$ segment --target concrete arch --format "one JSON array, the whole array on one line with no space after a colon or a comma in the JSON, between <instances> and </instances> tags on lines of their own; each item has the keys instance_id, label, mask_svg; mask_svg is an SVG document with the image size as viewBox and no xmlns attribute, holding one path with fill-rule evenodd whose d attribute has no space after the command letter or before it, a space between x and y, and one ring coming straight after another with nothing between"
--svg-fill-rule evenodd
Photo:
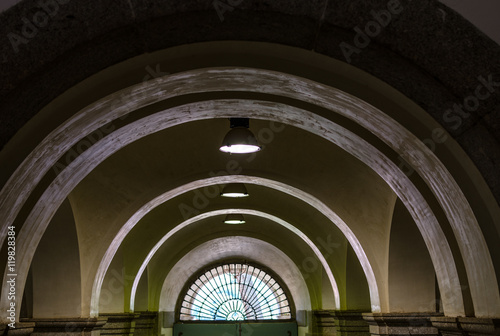
<instances>
[{"instance_id":1,"label":"concrete arch","mask_svg":"<svg viewBox=\"0 0 500 336\"><path fill-rule=\"evenodd\" d=\"M270 268L279 275L284 274L288 271L294 276L282 277L282 279L290 291L295 305L296 310L311 310L311 300L306 283L300 271L294 262L285 254L273 245L258 239L249 237L233 236L213 239L198 246L181 258L174 266L165 279L163 284L159 301L159 311L174 311L177 300L185 284L192 274L198 270L202 266L216 262L222 259L231 258L240 251L235 250L225 249L221 246L238 246L240 250L244 250L246 256L263 265ZM266 258L266 255L272 255L274 258ZM207 253L208 249L212 253Z\"/></svg>"},{"instance_id":2,"label":"concrete arch","mask_svg":"<svg viewBox=\"0 0 500 336\"><path fill-rule=\"evenodd\" d=\"M480 228L470 206L455 180L451 176L444 166L427 147L409 132L383 113L370 105L333 88L296 77L262 70L247 69L234 71L226 70L206 70L212 80L215 74L221 76L218 90L246 90L298 98L332 110L355 121L376 135L389 145L417 171L431 189L444 211L457 239L471 285L471 290L476 316L494 316L500 314L500 297L494 269L488 249ZM3 241L9 225L34 187L58 156L70 147L76 140L67 139L76 123L86 120L86 113L96 114L93 122L84 126L77 133L90 132L102 124L124 115L130 110L183 93L204 92L217 89L205 87L199 75L188 72L148 82L123 91L136 100L111 111L105 106L112 106L113 98L103 99L81 113L81 120L73 118L60 127L60 131L54 131L54 138L62 137L66 138L64 146L52 146L51 142L45 142L40 145L15 173L3 189L0 198L0 206L4 206L6 223L1 229L0 237ZM40 169L33 170L28 168L42 156L47 159ZM471 247L477 252L483 262L477 264L476 257L468 252ZM237 76L254 79L244 84L238 83ZM24 180L28 182L24 189L18 190L19 182ZM278 87L274 87L276 82L283 83ZM484 288L492 288L493 292L484 290ZM47 141L54 141L50 136Z\"/></svg>"},{"instance_id":3,"label":"concrete arch","mask_svg":"<svg viewBox=\"0 0 500 336\"><path fill-rule=\"evenodd\" d=\"M171 110L167 110L137 121L120 129L101 141L106 142L112 147L102 146L91 148L76 159L60 174L46 192L23 228L21 234L28 236L20 244L24 244L23 254L19 259L25 258L30 261L30 246L36 246L36 241L46 225L46 219L50 218L52 209L42 202L49 200L52 205L57 204L57 199L69 193L79 180L94 168L97 164L115 151L138 138L173 125L193 120L218 117L225 118L238 115L237 110L244 109L251 118L273 120L298 126L308 131L318 134L349 152L372 168L385 180L408 207L429 246L443 295L446 314L463 315L463 303L455 267L449 246L444 244L445 237L427 204L413 184L396 166L376 149L354 134L324 118L299 109L278 104L272 107L267 103L250 102L230 100L222 100L187 105ZM374 306L373 310L378 312L379 307ZM375 295L370 287L371 298ZM74 167L81 173L75 174ZM20 279L20 283L24 285L24 279ZM382 302L384 310L387 302ZM27 268L24 262L21 267ZM58 185L62 185L62 191ZM31 226L32 232L28 231Z\"/></svg>"},{"instance_id":4,"label":"concrete arch","mask_svg":"<svg viewBox=\"0 0 500 336\"><path fill-rule=\"evenodd\" d=\"M298 236L311 248L326 272L334 294L335 309L340 309L340 295L336 280L326 260L321 252L310 238L291 224L278 217L259 211L248 209L221 209L223 210L210 211L191 218L178 225L159 240L157 244L151 250L142 264L134 280L132 287L130 303L130 311L134 311L134 302L137 288L142 275L150 261L163 244L177 232L190 225L202 219L208 218L219 215L235 213L253 215L266 218L282 226L291 231Z\"/></svg>"},{"instance_id":5,"label":"concrete arch","mask_svg":"<svg viewBox=\"0 0 500 336\"><path fill-rule=\"evenodd\" d=\"M92 313L97 314L99 305L99 295L103 280L116 252L126 236L139 221L148 213L156 207L181 194L186 192L216 184L224 184L237 182L248 184L255 184L268 187L290 195L300 199L320 212L339 228L346 237L353 248L359 260L367 279L370 295L370 299L373 311L379 311L380 307L380 295L375 274L368 258L360 242L348 226L340 217L321 201L309 194L292 186L276 181L254 176L236 175L228 175L198 180L171 190L159 196L145 204L130 217L117 234L102 259L95 277L92 290L92 297L90 307ZM207 217L207 213L192 218L184 222L185 226ZM329 277L333 288L337 287L334 282L333 276L330 271ZM140 279L140 275L134 281L134 286L136 289ZM165 241L160 241L153 250L157 249ZM251 210L245 210L241 209L240 212L258 212ZM146 261L141 268L142 272L148 263ZM168 234L167 238L180 229L177 230ZM319 251L315 249L316 253L321 260ZM305 238L310 244L314 245L306 236ZM336 293L336 301L338 296L338 288ZM150 258L155 253L152 251ZM134 297L132 292L131 299ZM339 306L339 300L336 305Z\"/></svg>"},{"instance_id":6,"label":"concrete arch","mask_svg":"<svg viewBox=\"0 0 500 336\"><path fill-rule=\"evenodd\" d=\"M121 228L103 257L100 263L93 283L90 307L92 314L98 314L100 292L103 280L115 255L126 236L143 217L158 206L182 194L196 189L218 184L239 183L259 185L274 189L292 196L301 200L320 212L341 230L353 248L365 274L370 292L370 299L373 311L378 311L380 306L380 295L375 274L368 258L360 242L346 223L331 209L315 197L297 188L280 182L256 176L236 175L229 175L209 178L192 182L178 187L158 196L145 204L130 217ZM192 218L183 223L184 227L208 216L204 214ZM255 214L260 212L241 208L240 210L229 210L242 213L246 212ZM136 288L140 280L140 275L135 278L133 287ZM314 248L319 259L323 259L320 252ZM165 241L160 241L153 250L157 249ZM168 234L167 238L180 229L175 229ZM147 265L146 261L141 268L143 272ZM330 271L329 280L335 282ZM305 238L310 244L315 245L306 236ZM277 217L265 214L266 218ZM131 299L135 298L132 292ZM339 302L336 296L337 306ZM335 288L336 284L331 286ZM154 253L152 250L151 257ZM286 226L290 227L281 221Z\"/></svg>"}]
</instances>

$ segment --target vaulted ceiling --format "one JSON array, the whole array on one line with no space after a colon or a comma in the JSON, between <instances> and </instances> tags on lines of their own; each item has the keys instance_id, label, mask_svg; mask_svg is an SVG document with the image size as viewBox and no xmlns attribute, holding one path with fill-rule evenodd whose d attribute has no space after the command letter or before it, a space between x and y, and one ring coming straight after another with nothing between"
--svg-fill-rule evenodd
<instances>
[{"instance_id":1,"label":"vaulted ceiling","mask_svg":"<svg viewBox=\"0 0 500 336\"><path fill-rule=\"evenodd\" d=\"M7 24L2 28L10 43L3 45L1 120L1 191L2 238L6 237L9 224L17 228L19 288L24 288L29 314L40 317L95 316L99 314L147 310L174 311L186 281L208 265L224 260L249 260L264 265L279 275L292 295L297 310L326 309L358 309L376 312L417 312L441 309L447 316L500 316L498 282L500 271L500 196L498 115L500 111L500 46L440 2L327 1L243 1L222 12L217 2L168 2L151 0L87 3L66 1L52 2L51 10L25 0L2 14ZM250 118L250 127L264 148L251 155L229 155L218 150L232 117ZM251 197L231 200L218 196L223 185L233 182L245 182ZM242 225L226 225L221 222L226 213L243 213L248 221ZM43 10L47 21L27 37L26 19L35 21ZM386 25L375 24L380 11L391 13ZM370 26L379 28L363 41L358 27L370 33ZM1 307L9 304L3 291ZM434 13L444 10L447 20Z\"/></svg>"}]
</instances>

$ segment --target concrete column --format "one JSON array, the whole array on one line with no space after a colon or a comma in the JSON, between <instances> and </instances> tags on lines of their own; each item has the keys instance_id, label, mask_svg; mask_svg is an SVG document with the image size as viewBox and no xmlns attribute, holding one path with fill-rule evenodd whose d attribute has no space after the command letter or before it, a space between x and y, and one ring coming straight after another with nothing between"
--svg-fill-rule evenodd
<instances>
[{"instance_id":1,"label":"concrete column","mask_svg":"<svg viewBox=\"0 0 500 336\"><path fill-rule=\"evenodd\" d=\"M474 317L433 317L431 320L433 326L439 330L439 334L443 336L482 336L500 335L500 319L472 318Z\"/></svg>"},{"instance_id":2,"label":"concrete column","mask_svg":"<svg viewBox=\"0 0 500 336\"><path fill-rule=\"evenodd\" d=\"M336 328L336 332L337 336L368 336L370 335L368 323L363 319L363 312L354 310L348 311L342 311L336 310L331 313L334 319Z\"/></svg>"},{"instance_id":3,"label":"concrete column","mask_svg":"<svg viewBox=\"0 0 500 336\"><path fill-rule=\"evenodd\" d=\"M107 322L101 329L101 336L134 336L135 329L136 325L136 319L141 315L137 313L119 313L117 314L102 314L101 316L107 318Z\"/></svg>"},{"instance_id":4,"label":"concrete column","mask_svg":"<svg viewBox=\"0 0 500 336\"><path fill-rule=\"evenodd\" d=\"M431 318L439 316L441 315L438 313L364 313L363 316L364 320L368 322L370 334L378 336L414 335L423 336L438 336L438 329L432 325Z\"/></svg>"},{"instance_id":5,"label":"concrete column","mask_svg":"<svg viewBox=\"0 0 500 336\"><path fill-rule=\"evenodd\" d=\"M158 313L154 312L139 312L140 316L135 319L135 327L134 336L156 336L158 333Z\"/></svg>"}]
</instances>

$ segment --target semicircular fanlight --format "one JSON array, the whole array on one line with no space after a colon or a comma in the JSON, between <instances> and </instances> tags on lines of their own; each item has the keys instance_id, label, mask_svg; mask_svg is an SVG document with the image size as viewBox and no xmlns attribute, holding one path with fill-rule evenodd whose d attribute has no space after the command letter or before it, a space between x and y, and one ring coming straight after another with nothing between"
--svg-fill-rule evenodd
<instances>
[{"instance_id":1,"label":"semicircular fanlight","mask_svg":"<svg viewBox=\"0 0 500 336\"><path fill-rule=\"evenodd\" d=\"M257 267L242 263L230 263L215 267L201 275L192 283L184 297L180 311L180 320L227 320L257 320L290 319L291 315L289 302L284 291L275 279L265 272Z\"/></svg>"}]
</instances>

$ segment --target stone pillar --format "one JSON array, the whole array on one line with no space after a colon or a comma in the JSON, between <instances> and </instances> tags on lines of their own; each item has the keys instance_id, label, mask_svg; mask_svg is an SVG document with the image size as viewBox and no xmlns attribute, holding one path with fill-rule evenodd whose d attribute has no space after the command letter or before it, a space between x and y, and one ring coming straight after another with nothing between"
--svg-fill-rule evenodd
<instances>
[{"instance_id":1,"label":"stone pillar","mask_svg":"<svg viewBox=\"0 0 500 336\"><path fill-rule=\"evenodd\" d=\"M135 327L134 336L156 336L158 333L158 313L154 312L139 312L140 316L135 319Z\"/></svg>"},{"instance_id":2,"label":"stone pillar","mask_svg":"<svg viewBox=\"0 0 500 336\"><path fill-rule=\"evenodd\" d=\"M433 326L439 330L440 335L445 336L496 336L500 335L500 319L475 318L471 317L433 317L431 320Z\"/></svg>"},{"instance_id":3,"label":"stone pillar","mask_svg":"<svg viewBox=\"0 0 500 336\"><path fill-rule=\"evenodd\" d=\"M364 320L362 311L344 311L336 310L331 312L335 322L337 336L368 336L370 335L368 323Z\"/></svg>"},{"instance_id":4,"label":"stone pillar","mask_svg":"<svg viewBox=\"0 0 500 336\"><path fill-rule=\"evenodd\" d=\"M364 313L363 316L364 320L368 322L369 326L370 335L394 336L399 335L438 336L438 329L432 325L431 318L442 315L438 313Z\"/></svg>"},{"instance_id":5,"label":"stone pillar","mask_svg":"<svg viewBox=\"0 0 500 336\"><path fill-rule=\"evenodd\" d=\"M100 316L107 318L107 322L101 329L101 336L133 336L135 331L136 319L141 315L137 313L119 313L117 314L103 314Z\"/></svg>"}]
</instances>

